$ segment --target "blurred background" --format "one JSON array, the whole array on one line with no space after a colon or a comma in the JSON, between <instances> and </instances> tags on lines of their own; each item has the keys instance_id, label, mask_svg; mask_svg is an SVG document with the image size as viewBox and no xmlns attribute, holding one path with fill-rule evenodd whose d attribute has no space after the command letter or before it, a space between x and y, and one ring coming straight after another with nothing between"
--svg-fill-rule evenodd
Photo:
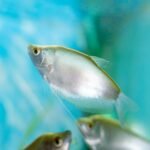
<instances>
[{"instance_id":1,"label":"blurred background","mask_svg":"<svg viewBox=\"0 0 150 150\"><path fill-rule=\"evenodd\" d=\"M37 44L56 45L61 45L79 50L88 54L102 57L110 61L111 66L107 68L107 71L127 95L136 102L139 108L137 112L129 116L129 127L136 132L145 138L150 139L150 78L150 4L150 0L73 0L31 0L21 1L1 0L0 3L0 147L4 150L15 150L20 149L31 142L39 135L46 132L57 132L69 129L73 131L73 143L71 149L77 150L86 149L79 132L75 125L71 116L64 108L50 90L46 82L41 77L31 61L27 53L27 45L31 43Z\"/></svg>"}]
</instances>

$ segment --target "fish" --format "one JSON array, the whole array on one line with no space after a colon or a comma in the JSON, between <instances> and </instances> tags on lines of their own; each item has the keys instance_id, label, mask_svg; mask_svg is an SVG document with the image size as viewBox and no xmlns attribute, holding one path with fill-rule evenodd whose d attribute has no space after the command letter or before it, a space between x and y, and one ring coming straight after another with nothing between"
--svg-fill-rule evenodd
<instances>
[{"instance_id":1,"label":"fish","mask_svg":"<svg viewBox=\"0 0 150 150\"><path fill-rule=\"evenodd\" d=\"M129 129L127 128L122 127L117 120L112 120L114 119L104 117L104 116L99 115L95 115L93 116L81 118L78 121L78 125L81 132L84 137L85 141L90 148L92 150L149 150L150 148L150 141L140 136Z\"/></svg>"},{"instance_id":2,"label":"fish","mask_svg":"<svg viewBox=\"0 0 150 150\"><path fill-rule=\"evenodd\" d=\"M67 48L62 46L52 45L48 46L44 45L34 45L32 44L28 46L28 52L31 59L33 63L39 71L43 78L47 81L51 88L55 93L57 95L63 99L67 100L73 104L79 109L83 112L88 113L97 114L106 113L110 113L115 112L120 121L121 124L124 124L126 115L134 110L135 106L136 106L134 102L123 93L120 88L110 76L104 71L104 67L109 62L103 58L99 58L95 56L90 56L86 54L73 49Z\"/></svg>"},{"instance_id":3,"label":"fish","mask_svg":"<svg viewBox=\"0 0 150 150\"><path fill-rule=\"evenodd\" d=\"M25 148L23 149L26 150L68 150L70 149L71 139L72 141L71 136L71 131L67 130L69 131L67 131L56 133L47 133L40 136L36 139L30 144Z\"/></svg>"}]
</instances>

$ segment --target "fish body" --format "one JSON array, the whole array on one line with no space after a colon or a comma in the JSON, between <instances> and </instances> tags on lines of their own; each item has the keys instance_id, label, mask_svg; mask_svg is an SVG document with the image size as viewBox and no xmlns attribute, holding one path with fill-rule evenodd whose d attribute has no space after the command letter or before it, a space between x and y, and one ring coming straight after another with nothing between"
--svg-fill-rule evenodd
<instances>
[{"instance_id":1,"label":"fish body","mask_svg":"<svg viewBox=\"0 0 150 150\"><path fill-rule=\"evenodd\" d=\"M57 93L77 106L81 110L85 112L92 113L104 113L104 111L108 112L114 110L114 105L120 120L123 120L122 111L127 110L130 104L129 100L121 91L119 87L102 68L102 67L98 65L94 58L83 53L67 48L60 46L45 46L31 45L27 48L29 49L29 54L33 62L36 66L42 75L44 79L46 79L50 85L53 90L57 91Z\"/></svg>"},{"instance_id":2,"label":"fish body","mask_svg":"<svg viewBox=\"0 0 150 150\"><path fill-rule=\"evenodd\" d=\"M44 134L39 137L32 143L23 150L69 150L69 149L71 142L71 132L69 131L64 131L66 132L58 133L50 133Z\"/></svg>"},{"instance_id":3,"label":"fish body","mask_svg":"<svg viewBox=\"0 0 150 150\"><path fill-rule=\"evenodd\" d=\"M95 116L93 117L80 119L78 122L80 130L84 137L86 142L92 150L116 150L149 150L150 148L150 142L147 140L134 133L131 131L120 126L119 122L99 116Z\"/></svg>"}]
</instances>

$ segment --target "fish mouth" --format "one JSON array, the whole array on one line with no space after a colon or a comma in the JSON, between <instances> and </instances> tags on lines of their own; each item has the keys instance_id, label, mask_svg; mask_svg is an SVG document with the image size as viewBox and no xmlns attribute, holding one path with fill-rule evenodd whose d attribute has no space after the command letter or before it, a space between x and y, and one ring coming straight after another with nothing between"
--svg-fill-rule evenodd
<instances>
[{"instance_id":1,"label":"fish mouth","mask_svg":"<svg viewBox=\"0 0 150 150\"><path fill-rule=\"evenodd\" d=\"M86 129L86 126L82 121L78 121L78 126L81 133L85 136L86 132L85 134L86 130L85 132Z\"/></svg>"},{"instance_id":2,"label":"fish mouth","mask_svg":"<svg viewBox=\"0 0 150 150\"><path fill-rule=\"evenodd\" d=\"M64 132L67 133L65 134L71 136L71 132L72 131L68 130Z\"/></svg>"},{"instance_id":3,"label":"fish mouth","mask_svg":"<svg viewBox=\"0 0 150 150\"><path fill-rule=\"evenodd\" d=\"M36 46L32 44L29 44L27 47L28 52L31 52L31 50L34 49L32 48Z\"/></svg>"},{"instance_id":4,"label":"fish mouth","mask_svg":"<svg viewBox=\"0 0 150 150\"><path fill-rule=\"evenodd\" d=\"M67 142L68 140L70 144L72 140L72 135L71 131L67 130L66 132L65 130L65 135L67 138Z\"/></svg>"},{"instance_id":5,"label":"fish mouth","mask_svg":"<svg viewBox=\"0 0 150 150\"><path fill-rule=\"evenodd\" d=\"M87 120L81 119L79 121L78 119L78 123L77 121L79 129L83 136L86 137L88 136L92 129L93 128L90 128L87 124L87 123L91 123L92 122L87 122Z\"/></svg>"}]
</instances>

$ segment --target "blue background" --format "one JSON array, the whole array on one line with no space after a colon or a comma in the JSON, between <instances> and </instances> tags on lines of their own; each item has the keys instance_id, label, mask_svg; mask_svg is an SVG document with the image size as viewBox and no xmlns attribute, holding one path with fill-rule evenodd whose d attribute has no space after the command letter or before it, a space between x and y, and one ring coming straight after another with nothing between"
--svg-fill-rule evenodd
<instances>
[{"instance_id":1,"label":"blue background","mask_svg":"<svg viewBox=\"0 0 150 150\"><path fill-rule=\"evenodd\" d=\"M74 0L71 1L67 0L32 0L20 1L2 0L0 3L0 148L8 150L20 149L33 140L39 135L45 132L57 132L69 129L73 131L73 136L72 149L84 149L85 147L80 134L76 127L70 114L64 108L53 94L46 83L41 77L31 61L27 53L27 45L31 43L39 44L54 45L61 45L79 50L88 54L102 57L110 61L111 65L107 70L112 77L120 86L125 93L137 103L139 110L135 113L130 115L129 127L146 138L150 140L150 108L150 78L150 2L145 0L134 0L130 1L126 0L80 0L82 1Z\"/></svg>"}]
</instances>

